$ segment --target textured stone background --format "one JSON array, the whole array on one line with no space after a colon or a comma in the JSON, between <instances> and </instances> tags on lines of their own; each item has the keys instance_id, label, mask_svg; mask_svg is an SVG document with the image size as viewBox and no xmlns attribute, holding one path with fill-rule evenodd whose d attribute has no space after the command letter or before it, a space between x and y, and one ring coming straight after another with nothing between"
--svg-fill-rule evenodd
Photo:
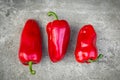
<instances>
[{"instance_id":1,"label":"textured stone background","mask_svg":"<svg viewBox=\"0 0 120 80\"><path fill-rule=\"evenodd\" d=\"M120 80L120 0L0 0L0 80ZM19 61L18 57L18 53L20 34L25 22L25 21L30 18L36 19L39 23L42 32L43 42L43 57L41 63L32 67L36 70L37 70L37 74L33 76L31 75L30 74L27 66L23 66ZM55 11L58 15L60 20L61 19L67 19L71 27L71 38L67 53L65 57L62 61L59 62L54 64L49 60L47 44L47 35L45 29L48 22L53 20L53 18L46 15L47 11ZM98 35L97 45L99 49L99 53L100 53L104 54L104 58L99 61L99 62L88 64L81 64L76 62L73 54L75 46L77 35L79 30L83 25L88 24L88 23L93 24L96 31Z\"/></svg>"}]
</instances>

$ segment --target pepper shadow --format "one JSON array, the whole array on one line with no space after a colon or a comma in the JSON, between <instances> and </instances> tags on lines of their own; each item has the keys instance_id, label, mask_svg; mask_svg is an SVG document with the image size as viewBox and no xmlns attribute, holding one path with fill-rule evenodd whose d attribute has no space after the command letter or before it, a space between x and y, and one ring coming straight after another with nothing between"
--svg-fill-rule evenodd
<instances>
[{"instance_id":1,"label":"pepper shadow","mask_svg":"<svg viewBox=\"0 0 120 80\"><path fill-rule=\"evenodd\" d=\"M74 53L76 46L77 39L78 33L80 29L80 27L78 27L71 25L70 27L71 31L70 36L70 40L68 45L67 52L64 58L64 59L66 62L70 62L75 60Z\"/></svg>"},{"instance_id":2,"label":"pepper shadow","mask_svg":"<svg viewBox=\"0 0 120 80\"><path fill-rule=\"evenodd\" d=\"M42 47L42 54L41 63L43 61L48 54L46 53L48 53L47 46L47 41L46 28L45 26L41 25L42 23L42 21L39 21L37 20L40 30L41 34L42 45L41 43Z\"/></svg>"}]
</instances>

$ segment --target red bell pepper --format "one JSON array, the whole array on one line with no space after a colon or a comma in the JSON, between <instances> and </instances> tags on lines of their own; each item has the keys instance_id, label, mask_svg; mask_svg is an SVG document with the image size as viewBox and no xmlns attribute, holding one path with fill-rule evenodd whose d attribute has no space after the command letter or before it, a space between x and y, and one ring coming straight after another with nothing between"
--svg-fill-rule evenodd
<instances>
[{"instance_id":1,"label":"red bell pepper","mask_svg":"<svg viewBox=\"0 0 120 80\"><path fill-rule=\"evenodd\" d=\"M32 64L36 64L40 62L42 55L42 51L41 40L41 36L39 26L35 20L29 19L30 20L26 20L28 21L26 22L21 35L21 38L19 52L19 58L22 64L27 65L29 65L29 67L31 74L35 74L36 73L35 70L32 70Z\"/></svg>"},{"instance_id":2,"label":"red bell pepper","mask_svg":"<svg viewBox=\"0 0 120 80\"><path fill-rule=\"evenodd\" d=\"M68 22L64 20L58 20L58 19L57 15L53 12L48 12L48 16L54 16L55 20L52 22L48 23L46 29L48 36L48 43L49 55L52 62L57 62L61 60L64 56L66 53L68 45L70 38L70 28Z\"/></svg>"},{"instance_id":3,"label":"red bell pepper","mask_svg":"<svg viewBox=\"0 0 120 80\"><path fill-rule=\"evenodd\" d=\"M101 55L100 53L98 57L98 51L96 45L96 40L97 36L95 31L92 25L86 25L84 26L80 29L80 30L78 35L76 47L75 52L75 57L78 62L82 63L87 62L87 63L94 62L103 57L102 53Z\"/></svg>"}]
</instances>

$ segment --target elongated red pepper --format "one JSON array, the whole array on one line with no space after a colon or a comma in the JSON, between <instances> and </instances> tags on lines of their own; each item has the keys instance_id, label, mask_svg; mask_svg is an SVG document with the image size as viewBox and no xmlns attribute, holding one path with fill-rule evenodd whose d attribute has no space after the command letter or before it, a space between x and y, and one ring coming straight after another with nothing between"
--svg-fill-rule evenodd
<instances>
[{"instance_id":1,"label":"elongated red pepper","mask_svg":"<svg viewBox=\"0 0 120 80\"><path fill-rule=\"evenodd\" d=\"M46 29L48 36L48 43L49 55L52 62L57 62L61 60L64 56L66 53L68 45L70 38L70 28L68 22L64 20L58 20L58 19L57 15L53 12L48 12L49 17L50 16L54 16L55 20L52 22L48 23L48 24L46 28Z\"/></svg>"},{"instance_id":2,"label":"elongated red pepper","mask_svg":"<svg viewBox=\"0 0 120 80\"><path fill-rule=\"evenodd\" d=\"M29 65L29 67L31 74L35 74L36 73L35 70L32 70L32 64L36 64L40 62L42 54L41 38L41 36L39 26L35 20L31 19L28 19L30 20L26 20L28 21L26 22L21 35L21 38L19 52L19 58L22 63L22 64L27 65Z\"/></svg>"},{"instance_id":3,"label":"elongated red pepper","mask_svg":"<svg viewBox=\"0 0 120 80\"><path fill-rule=\"evenodd\" d=\"M98 57L98 53L96 45L96 40L97 36L95 31L92 25L86 25L84 26L80 29L80 30L78 35L76 47L75 52L75 56L77 61L82 63L85 62L89 63L90 62L94 62L103 57L102 53L101 55L100 53Z\"/></svg>"}]
</instances>

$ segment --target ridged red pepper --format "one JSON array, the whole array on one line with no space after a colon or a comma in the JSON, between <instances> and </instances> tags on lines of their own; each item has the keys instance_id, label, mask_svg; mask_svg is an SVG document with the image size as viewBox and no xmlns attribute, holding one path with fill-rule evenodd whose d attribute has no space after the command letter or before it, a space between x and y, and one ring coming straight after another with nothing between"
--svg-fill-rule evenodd
<instances>
[{"instance_id":1,"label":"ridged red pepper","mask_svg":"<svg viewBox=\"0 0 120 80\"><path fill-rule=\"evenodd\" d=\"M94 62L103 57L102 53L101 55L100 53L98 57L98 51L96 45L96 40L97 36L95 31L92 25L86 25L84 26L80 29L80 30L78 35L76 47L75 52L75 57L78 62L82 63L87 62L87 63Z\"/></svg>"},{"instance_id":2,"label":"ridged red pepper","mask_svg":"<svg viewBox=\"0 0 120 80\"><path fill-rule=\"evenodd\" d=\"M68 45L70 38L70 28L68 22L64 20L58 20L58 19L57 15L53 12L48 12L49 17L50 16L54 16L55 20L52 22L48 23L46 29L48 36L48 43L49 55L52 62L57 62L61 60L64 56L66 53Z\"/></svg>"},{"instance_id":3,"label":"ridged red pepper","mask_svg":"<svg viewBox=\"0 0 120 80\"><path fill-rule=\"evenodd\" d=\"M28 21L26 22L21 35L21 38L19 52L19 58L22 64L27 65L29 65L29 67L31 74L35 74L36 73L35 70L32 70L32 64L36 64L40 62L42 55L42 51L41 40L42 42L41 37L41 35L39 26L35 20L31 19L28 19L30 20L26 20Z\"/></svg>"}]
</instances>

